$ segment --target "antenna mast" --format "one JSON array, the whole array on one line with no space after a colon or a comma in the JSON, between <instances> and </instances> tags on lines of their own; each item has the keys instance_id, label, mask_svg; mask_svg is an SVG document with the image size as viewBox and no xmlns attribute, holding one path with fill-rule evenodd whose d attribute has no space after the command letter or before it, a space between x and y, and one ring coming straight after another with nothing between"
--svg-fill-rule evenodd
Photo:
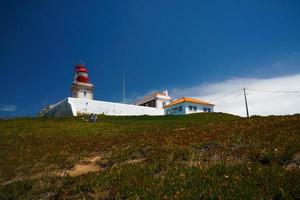
<instances>
[{"instance_id":1,"label":"antenna mast","mask_svg":"<svg viewBox=\"0 0 300 200\"><path fill-rule=\"evenodd\" d=\"M125 73L123 70L123 103L125 103Z\"/></svg>"}]
</instances>

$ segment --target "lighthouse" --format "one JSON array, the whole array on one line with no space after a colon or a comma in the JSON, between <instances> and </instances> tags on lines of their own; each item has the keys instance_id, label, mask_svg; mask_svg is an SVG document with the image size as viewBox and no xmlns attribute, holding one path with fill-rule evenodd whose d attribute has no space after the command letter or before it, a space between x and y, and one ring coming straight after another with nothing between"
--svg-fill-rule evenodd
<instances>
[{"instance_id":1,"label":"lighthouse","mask_svg":"<svg viewBox=\"0 0 300 200\"><path fill-rule=\"evenodd\" d=\"M94 86L89 81L88 75L88 71L84 64L78 64L74 66L74 79L71 87L72 97L77 98L88 99L92 100L93 98L93 90Z\"/></svg>"}]
</instances>

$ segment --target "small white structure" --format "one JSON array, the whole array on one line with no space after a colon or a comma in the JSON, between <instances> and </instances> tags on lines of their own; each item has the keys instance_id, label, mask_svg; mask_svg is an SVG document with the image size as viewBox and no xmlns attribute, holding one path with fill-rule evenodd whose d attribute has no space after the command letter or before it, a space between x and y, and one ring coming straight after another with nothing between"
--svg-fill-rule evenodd
<instances>
[{"instance_id":1,"label":"small white structure","mask_svg":"<svg viewBox=\"0 0 300 200\"><path fill-rule=\"evenodd\" d=\"M197 99L185 97L183 97L176 100L165 106L164 105L165 115L182 115L194 113L205 112L213 112L214 104L213 104Z\"/></svg>"},{"instance_id":2,"label":"small white structure","mask_svg":"<svg viewBox=\"0 0 300 200\"><path fill-rule=\"evenodd\" d=\"M159 109L163 109L163 107L169 104L171 100L171 98L168 94L168 91L166 90L162 92L156 92L146 96L140 100L138 100L135 104L140 106L151 107L157 108Z\"/></svg>"}]
</instances>

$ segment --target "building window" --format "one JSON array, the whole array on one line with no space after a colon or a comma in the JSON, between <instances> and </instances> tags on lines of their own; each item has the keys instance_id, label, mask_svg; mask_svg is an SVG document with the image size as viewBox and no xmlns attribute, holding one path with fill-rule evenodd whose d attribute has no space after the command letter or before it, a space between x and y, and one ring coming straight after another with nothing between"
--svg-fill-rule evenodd
<instances>
[{"instance_id":1,"label":"building window","mask_svg":"<svg viewBox=\"0 0 300 200\"><path fill-rule=\"evenodd\" d=\"M206 109L208 110L206 111L211 112L211 109L209 108Z\"/></svg>"},{"instance_id":2,"label":"building window","mask_svg":"<svg viewBox=\"0 0 300 200\"><path fill-rule=\"evenodd\" d=\"M166 102L162 102L162 106L165 107L166 106Z\"/></svg>"},{"instance_id":3,"label":"building window","mask_svg":"<svg viewBox=\"0 0 300 200\"><path fill-rule=\"evenodd\" d=\"M176 113L178 112L178 108L176 107L174 110L175 114Z\"/></svg>"},{"instance_id":4,"label":"building window","mask_svg":"<svg viewBox=\"0 0 300 200\"><path fill-rule=\"evenodd\" d=\"M189 106L189 110L192 111L193 110L193 106Z\"/></svg>"},{"instance_id":5,"label":"building window","mask_svg":"<svg viewBox=\"0 0 300 200\"><path fill-rule=\"evenodd\" d=\"M203 110L205 113L207 110L207 108L204 107Z\"/></svg>"},{"instance_id":6,"label":"building window","mask_svg":"<svg viewBox=\"0 0 300 200\"><path fill-rule=\"evenodd\" d=\"M179 112L182 112L182 106L179 106Z\"/></svg>"},{"instance_id":7,"label":"building window","mask_svg":"<svg viewBox=\"0 0 300 200\"><path fill-rule=\"evenodd\" d=\"M196 111L197 111L197 107L195 106L193 106L193 110Z\"/></svg>"},{"instance_id":8,"label":"building window","mask_svg":"<svg viewBox=\"0 0 300 200\"><path fill-rule=\"evenodd\" d=\"M84 96L86 96L86 91L84 91Z\"/></svg>"}]
</instances>

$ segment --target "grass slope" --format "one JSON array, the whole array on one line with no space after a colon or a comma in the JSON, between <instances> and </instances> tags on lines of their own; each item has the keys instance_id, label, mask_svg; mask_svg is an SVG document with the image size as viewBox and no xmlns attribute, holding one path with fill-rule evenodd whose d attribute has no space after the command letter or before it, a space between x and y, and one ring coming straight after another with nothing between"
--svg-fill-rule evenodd
<instances>
[{"instance_id":1,"label":"grass slope","mask_svg":"<svg viewBox=\"0 0 300 200\"><path fill-rule=\"evenodd\" d=\"M54 119L28 118L0 121L0 199L300 199L300 174L299 165L300 141L300 115L288 116L253 117L246 119L226 114L216 113L204 113L185 116L137 117L118 117L100 116L97 123L88 123L83 117ZM80 162L82 166L91 162L86 159L95 156L99 158L92 162L99 168L99 172L92 172L76 176L66 175L66 171L72 171Z\"/></svg>"}]
</instances>

